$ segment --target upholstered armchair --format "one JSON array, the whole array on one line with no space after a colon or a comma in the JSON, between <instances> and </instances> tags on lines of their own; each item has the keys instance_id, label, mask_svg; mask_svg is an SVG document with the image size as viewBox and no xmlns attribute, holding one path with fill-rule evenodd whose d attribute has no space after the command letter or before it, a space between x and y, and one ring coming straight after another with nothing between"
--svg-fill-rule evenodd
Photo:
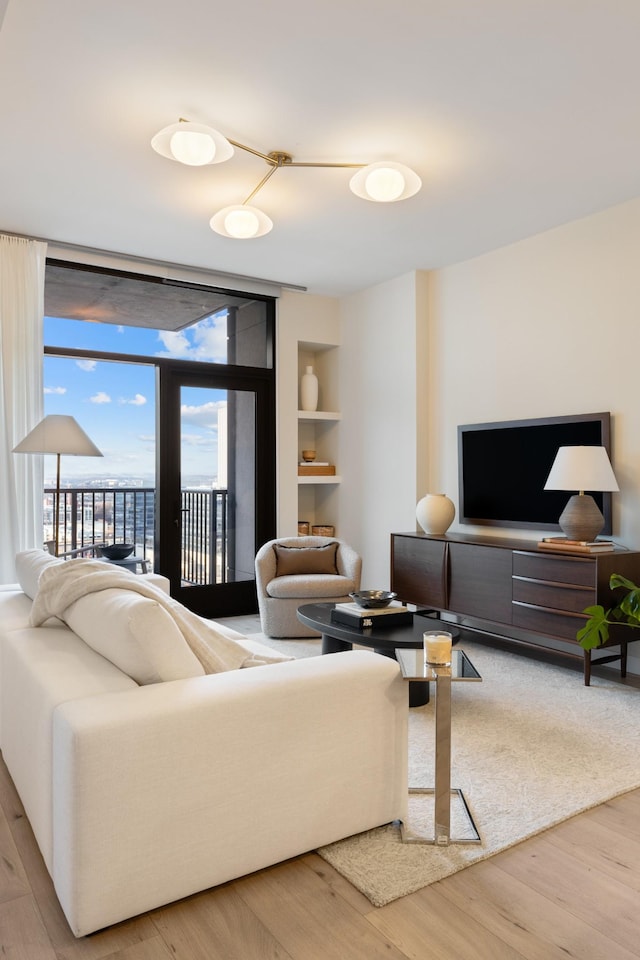
<instances>
[{"instance_id":1,"label":"upholstered armchair","mask_svg":"<svg viewBox=\"0 0 640 960\"><path fill-rule=\"evenodd\" d=\"M298 607L309 602L349 602L349 592L360 590L362 558L346 543L335 538L304 536L270 540L259 549L255 559L257 591L262 630L265 635L276 638L301 637L316 637L320 634L301 623L296 616Z\"/></svg>"}]
</instances>

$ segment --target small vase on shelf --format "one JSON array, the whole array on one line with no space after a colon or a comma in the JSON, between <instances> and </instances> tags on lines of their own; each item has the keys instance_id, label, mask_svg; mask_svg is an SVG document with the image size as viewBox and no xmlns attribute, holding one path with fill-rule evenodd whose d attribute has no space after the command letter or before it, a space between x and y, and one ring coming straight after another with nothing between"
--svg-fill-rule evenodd
<instances>
[{"instance_id":1,"label":"small vase on shelf","mask_svg":"<svg viewBox=\"0 0 640 960\"><path fill-rule=\"evenodd\" d=\"M418 503L416 509L416 518L425 533L437 535L445 534L455 517L455 504L444 494L427 494Z\"/></svg>"},{"instance_id":2,"label":"small vase on shelf","mask_svg":"<svg viewBox=\"0 0 640 960\"><path fill-rule=\"evenodd\" d=\"M318 402L318 380L313 371L313 366L306 366L304 374L301 379L301 385L300 389L301 395L301 408L303 411L312 412L317 410Z\"/></svg>"}]
</instances>

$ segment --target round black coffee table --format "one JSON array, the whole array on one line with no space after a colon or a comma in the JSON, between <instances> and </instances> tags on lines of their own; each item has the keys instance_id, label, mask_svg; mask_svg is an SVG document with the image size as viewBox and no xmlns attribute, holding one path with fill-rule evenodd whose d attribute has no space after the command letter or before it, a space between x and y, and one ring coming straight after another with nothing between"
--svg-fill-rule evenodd
<instances>
[{"instance_id":1,"label":"round black coffee table","mask_svg":"<svg viewBox=\"0 0 640 960\"><path fill-rule=\"evenodd\" d=\"M455 642L459 637L459 631L452 625L435 617L432 610L413 614L410 622L384 626L384 616L374 620L374 626L362 629L331 621L331 612L336 605L328 602L302 605L297 611L298 617L304 624L322 633L322 654L329 654L352 649L353 644L372 648L375 652L395 659L395 648L421 648L423 644L423 635L424 631L441 629L452 634ZM429 702L429 683L409 681L409 706L420 706Z\"/></svg>"}]
</instances>

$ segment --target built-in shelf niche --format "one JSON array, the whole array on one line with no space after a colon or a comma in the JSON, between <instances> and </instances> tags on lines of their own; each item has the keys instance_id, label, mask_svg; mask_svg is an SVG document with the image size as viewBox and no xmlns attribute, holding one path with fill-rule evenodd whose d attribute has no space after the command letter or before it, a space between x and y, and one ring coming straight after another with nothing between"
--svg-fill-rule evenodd
<instances>
[{"instance_id":1,"label":"built-in shelf niche","mask_svg":"<svg viewBox=\"0 0 640 960\"><path fill-rule=\"evenodd\" d=\"M312 366L318 380L318 408L315 412L298 409L298 439L297 462L301 461L303 448L316 450L316 460L330 463L336 467L336 475L298 476L298 519L313 525L331 525L335 527L338 513L337 497L341 478L337 461L338 451L338 431L340 418L338 388L338 350L337 345L302 342L298 343L298 386L307 366ZM300 397L298 393L298 405L300 408Z\"/></svg>"}]
</instances>

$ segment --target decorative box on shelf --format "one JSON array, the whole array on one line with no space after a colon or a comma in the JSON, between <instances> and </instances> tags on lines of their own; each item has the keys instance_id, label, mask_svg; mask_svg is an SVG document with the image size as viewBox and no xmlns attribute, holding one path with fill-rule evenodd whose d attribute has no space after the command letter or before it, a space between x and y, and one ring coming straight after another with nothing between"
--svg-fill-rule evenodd
<instances>
[{"instance_id":1,"label":"decorative box on shelf","mask_svg":"<svg viewBox=\"0 0 640 960\"><path fill-rule=\"evenodd\" d=\"M318 462L311 463L307 462L301 462L298 466L298 476L334 476L336 473L336 469L334 465L328 463Z\"/></svg>"}]
</instances>

